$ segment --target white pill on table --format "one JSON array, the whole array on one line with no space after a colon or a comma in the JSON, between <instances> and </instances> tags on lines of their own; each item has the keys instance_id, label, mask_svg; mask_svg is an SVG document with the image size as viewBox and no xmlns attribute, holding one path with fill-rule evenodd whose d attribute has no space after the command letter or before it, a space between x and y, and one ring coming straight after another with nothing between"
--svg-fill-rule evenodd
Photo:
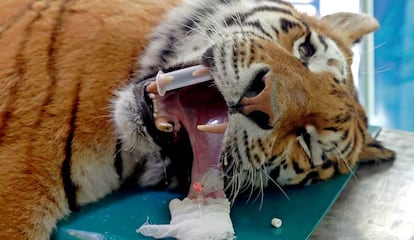
<instances>
[{"instance_id":1,"label":"white pill on table","mask_svg":"<svg viewBox=\"0 0 414 240\"><path fill-rule=\"evenodd\" d=\"M282 226L282 220L277 218L273 218L271 221L272 226L276 228L278 228Z\"/></svg>"}]
</instances>

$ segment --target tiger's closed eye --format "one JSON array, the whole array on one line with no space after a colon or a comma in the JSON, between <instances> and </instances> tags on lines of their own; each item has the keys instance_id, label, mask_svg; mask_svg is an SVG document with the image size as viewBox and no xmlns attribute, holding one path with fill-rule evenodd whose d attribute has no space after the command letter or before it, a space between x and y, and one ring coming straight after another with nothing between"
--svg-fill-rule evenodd
<instances>
[{"instance_id":1,"label":"tiger's closed eye","mask_svg":"<svg viewBox=\"0 0 414 240\"><path fill-rule=\"evenodd\" d=\"M299 53L302 59L303 58L308 58L312 57L315 53L315 49L313 45L308 41L306 41L300 45L299 48Z\"/></svg>"}]
</instances>

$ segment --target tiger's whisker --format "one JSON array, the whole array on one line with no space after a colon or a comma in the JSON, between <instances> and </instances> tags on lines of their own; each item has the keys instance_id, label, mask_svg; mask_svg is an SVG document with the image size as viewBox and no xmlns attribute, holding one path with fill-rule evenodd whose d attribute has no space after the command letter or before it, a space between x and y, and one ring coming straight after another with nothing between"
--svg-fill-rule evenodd
<instances>
[{"instance_id":1,"label":"tiger's whisker","mask_svg":"<svg viewBox=\"0 0 414 240\"><path fill-rule=\"evenodd\" d=\"M353 178L356 182L360 182L359 181L355 173L355 170L351 168L351 167L346 160L342 155L337 149L334 149L335 153L339 159L341 161L337 161L340 163L344 163L349 170L349 172Z\"/></svg>"},{"instance_id":2,"label":"tiger's whisker","mask_svg":"<svg viewBox=\"0 0 414 240\"><path fill-rule=\"evenodd\" d=\"M262 171L269 180L279 189L289 202L291 201L291 200L287 194L284 190L270 175L263 169L262 170Z\"/></svg>"}]
</instances>

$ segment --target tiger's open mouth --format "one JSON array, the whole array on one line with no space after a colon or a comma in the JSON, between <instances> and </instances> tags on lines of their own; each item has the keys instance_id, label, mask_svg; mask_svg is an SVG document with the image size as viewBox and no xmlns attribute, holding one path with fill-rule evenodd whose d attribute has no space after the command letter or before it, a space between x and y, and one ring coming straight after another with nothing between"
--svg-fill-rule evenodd
<instances>
[{"instance_id":1,"label":"tiger's open mouth","mask_svg":"<svg viewBox=\"0 0 414 240\"><path fill-rule=\"evenodd\" d=\"M156 119L162 119L163 122L171 125L165 130L172 135L172 141L178 141L187 135L192 149L193 159L190 178L192 183L199 182L205 173L212 169L220 169L221 167L219 159L223 143L223 133L213 133L199 130L203 130L209 126L218 125L228 122L227 114L228 110L226 103L216 87L210 82L206 82L178 89L168 92L163 96L152 97L153 104L158 106L154 112ZM189 196L195 196L190 188ZM212 197L223 194L215 192ZM163 128L163 125L156 128ZM179 167L181 163L176 163Z\"/></svg>"}]
</instances>

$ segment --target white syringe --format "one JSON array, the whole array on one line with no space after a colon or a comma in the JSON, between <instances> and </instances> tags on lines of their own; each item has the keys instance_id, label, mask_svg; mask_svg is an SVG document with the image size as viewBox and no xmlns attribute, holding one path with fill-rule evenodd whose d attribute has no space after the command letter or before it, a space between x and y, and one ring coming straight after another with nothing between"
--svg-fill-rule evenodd
<instances>
[{"instance_id":1,"label":"white syringe","mask_svg":"<svg viewBox=\"0 0 414 240\"><path fill-rule=\"evenodd\" d=\"M166 73L159 71L154 79L156 82L158 94L161 96L165 95L166 92L169 91L188 86L196 84L213 80L213 78L206 67L201 65L197 65L195 66L189 67L170 72Z\"/></svg>"}]
</instances>

